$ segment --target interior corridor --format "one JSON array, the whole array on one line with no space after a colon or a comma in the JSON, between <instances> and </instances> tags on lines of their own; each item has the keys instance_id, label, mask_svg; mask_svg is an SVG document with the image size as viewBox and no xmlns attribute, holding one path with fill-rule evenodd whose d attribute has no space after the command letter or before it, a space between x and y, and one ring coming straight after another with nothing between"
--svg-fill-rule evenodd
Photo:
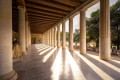
<instances>
[{"instance_id":1,"label":"interior corridor","mask_svg":"<svg viewBox=\"0 0 120 80\"><path fill-rule=\"evenodd\" d=\"M80 55L78 51L70 52L67 48L63 50L62 48L52 47L49 46L44 44L35 44L33 45L32 45L28 52L27 50L28 55L23 57L23 62L20 62L14 63L14 68L15 70L18 74L18 80L120 80L120 61L114 57L111 58L114 58L110 61L106 61L100 60L98 56L93 54L89 54L92 52L87 52L87 54L85 55Z\"/></svg>"}]
</instances>

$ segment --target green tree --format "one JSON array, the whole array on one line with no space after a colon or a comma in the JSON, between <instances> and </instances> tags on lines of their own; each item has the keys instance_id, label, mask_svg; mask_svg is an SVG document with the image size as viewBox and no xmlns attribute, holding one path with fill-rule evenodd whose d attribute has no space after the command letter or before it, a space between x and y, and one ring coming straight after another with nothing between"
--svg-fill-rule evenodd
<instances>
[{"instance_id":1,"label":"green tree","mask_svg":"<svg viewBox=\"0 0 120 80\"><path fill-rule=\"evenodd\" d=\"M79 43L80 30L81 29L75 29L74 36L74 40L76 48L77 47L77 43Z\"/></svg>"},{"instance_id":2,"label":"green tree","mask_svg":"<svg viewBox=\"0 0 120 80\"><path fill-rule=\"evenodd\" d=\"M120 0L118 0L110 9L110 13L111 25L111 29L112 35L111 33L112 37L111 35L112 43L112 45L117 45L117 49L119 49L119 42L120 34L119 36L120 32L120 26L119 28L120 24Z\"/></svg>"},{"instance_id":3,"label":"green tree","mask_svg":"<svg viewBox=\"0 0 120 80\"><path fill-rule=\"evenodd\" d=\"M87 25L86 23L87 27L87 43L92 41L96 42L96 47L100 46L98 45L99 43L99 10L96 11L91 13L91 19L90 17L87 21Z\"/></svg>"}]
</instances>

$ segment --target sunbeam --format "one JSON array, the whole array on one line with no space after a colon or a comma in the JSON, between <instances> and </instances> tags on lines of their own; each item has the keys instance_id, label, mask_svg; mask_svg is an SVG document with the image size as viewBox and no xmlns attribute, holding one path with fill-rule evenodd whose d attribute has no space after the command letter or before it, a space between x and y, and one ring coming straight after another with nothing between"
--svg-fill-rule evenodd
<instances>
[{"instance_id":1,"label":"sunbeam","mask_svg":"<svg viewBox=\"0 0 120 80\"><path fill-rule=\"evenodd\" d=\"M73 74L74 80L86 80L85 77L77 64L73 58L68 50L66 50L66 54L68 57L69 63Z\"/></svg>"},{"instance_id":2,"label":"sunbeam","mask_svg":"<svg viewBox=\"0 0 120 80\"><path fill-rule=\"evenodd\" d=\"M94 70L103 80L115 80L107 74L98 67L95 65L90 61L83 56L84 55L79 54L79 52L78 51L74 51L82 60L83 58L83 60L87 65L88 63L88 67L89 65L93 71Z\"/></svg>"},{"instance_id":3,"label":"sunbeam","mask_svg":"<svg viewBox=\"0 0 120 80\"><path fill-rule=\"evenodd\" d=\"M45 62L49 59L48 58L54 53L54 51L58 48L56 47L51 51L45 56L44 56L42 61Z\"/></svg>"},{"instance_id":4,"label":"sunbeam","mask_svg":"<svg viewBox=\"0 0 120 80\"><path fill-rule=\"evenodd\" d=\"M43 47L45 48L41 48L37 51L41 51L50 47Z\"/></svg>"},{"instance_id":5,"label":"sunbeam","mask_svg":"<svg viewBox=\"0 0 120 80\"><path fill-rule=\"evenodd\" d=\"M59 80L59 77L62 71L62 50L61 47L57 55L53 64L51 68L52 72L52 77L51 75L52 79L53 80Z\"/></svg>"},{"instance_id":6,"label":"sunbeam","mask_svg":"<svg viewBox=\"0 0 120 80\"><path fill-rule=\"evenodd\" d=\"M111 61L118 63L119 65L120 63L120 61L114 60Z\"/></svg>"},{"instance_id":7,"label":"sunbeam","mask_svg":"<svg viewBox=\"0 0 120 80\"><path fill-rule=\"evenodd\" d=\"M39 53L39 55L41 55L53 48L54 47L51 47Z\"/></svg>"},{"instance_id":8,"label":"sunbeam","mask_svg":"<svg viewBox=\"0 0 120 80\"><path fill-rule=\"evenodd\" d=\"M117 67L113 65L106 62L107 61L100 60L98 56L93 56L95 55L86 54L91 57L92 57L102 63L116 71L120 73L120 69Z\"/></svg>"}]
</instances>

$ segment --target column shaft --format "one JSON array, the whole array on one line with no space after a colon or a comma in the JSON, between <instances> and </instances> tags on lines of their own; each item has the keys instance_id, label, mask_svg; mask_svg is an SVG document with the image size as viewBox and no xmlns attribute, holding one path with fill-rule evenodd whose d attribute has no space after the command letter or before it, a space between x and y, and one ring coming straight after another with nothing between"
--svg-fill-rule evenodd
<instances>
[{"instance_id":1,"label":"column shaft","mask_svg":"<svg viewBox=\"0 0 120 80\"><path fill-rule=\"evenodd\" d=\"M18 27L19 31L18 29L19 33L19 43L22 49L23 54L26 54L26 50L25 41L25 11L23 6L19 6L19 23Z\"/></svg>"},{"instance_id":2,"label":"column shaft","mask_svg":"<svg viewBox=\"0 0 120 80\"><path fill-rule=\"evenodd\" d=\"M49 31L49 41L51 47L51 28Z\"/></svg>"},{"instance_id":3,"label":"column shaft","mask_svg":"<svg viewBox=\"0 0 120 80\"><path fill-rule=\"evenodd\" d=\"M0 0L0 80L14 80L12 79L16 80L17 76L17 75L13 69L13 65L12 56L13 58L12 51L12 0Z\"/></svg>"},{"instance_id":4,"label":"column shaft","mask_svg":"<svg viewBox=\"0 0 120 80\"><path fill-rule=\"evenodd\" d=\"M54 46L54 28L52 28L52 46Z\"/></svg>"},{"instance_id":5,"label":"column shaft","mask_svg":"<svg viewBox=\"0 0 120 80\"><path fill-rule=\"evenodd\" d=\"M65 26L65 22L62 22L62 48L65 49L66 47L66 39Z\"/></svg>"},{"instance_id":6,"label":"column shaft","mask_svg":"<svg viewBox=\"0 0 120 80\"><path fill-rule=\"evenodd\" d=\"M82 54L86 54L86 21L85 10L81 10L80 13L80 53Z\"/></svg>"},{"instance_id":7,"label":"column shaft","mask_svg":"<svg viewBox=\"0 0 120 80\"><path fill-rule=\"evenodd\" d=\"M71 50L72 52L73 48L73 18L70 17L69 20L69 50Z\"/></svg>"},{"instance_id":8,"label":"column shaft","mask_svg":"<svg viewBox=\"0 0 120 80\"><path fill-rule=\"evenodd\" d=\"M100 22L99 26L100 24L99 29L100 30L99 33L100 31L99 37L100 41L99 39L99 46L100 58L106 60L110 60L111 56L111 54L110 50L111 52L110 47L110 13L109 0L100 0Z\"/></svg>"},{"instance_id":9,"label":"column shaft","mask_svg":"<svg viewBox=\"0 0 120 80\"><path fill-rule=\"evenodd\" d=\"M56 47L56 26L54 29L54 47Z\"/></svg>"},{"instance_id":10,"label":"column shaft","mask_svg":"<svg viewBox=\"0 0 120 80\"><path fill-rule=\"evenodd\" d=\"M28 21L26 21L25 25L26 24L25 29L26 35L25 33L26 37L26 47L28 50Z\"/></svg>"},{"instance_id":11,"label":"column shaft","mask_svg":"<svg viewBox=\"0 0 120 80\"><path fill-rule=\"evenodd\" d=\"M60 48L60 25L58 25L57 28L57 47Z\"/></svg>"}]
</instances>

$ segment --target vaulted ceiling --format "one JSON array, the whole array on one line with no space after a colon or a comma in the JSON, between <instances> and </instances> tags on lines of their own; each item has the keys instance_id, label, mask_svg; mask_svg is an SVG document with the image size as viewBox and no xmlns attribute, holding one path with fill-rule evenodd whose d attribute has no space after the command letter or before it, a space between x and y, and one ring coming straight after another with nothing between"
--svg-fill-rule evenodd
<instances>
[{"instance_id":1,"label":"vaulted ceiling","mask_svg":"<svg viewBox=\"0 0 120 80\"><path fill-rule=\"evenodd\" d=\"M31 32L34 33L43 33L53 26L56 23L62 19L67 15L78 7L82 5L85 1L88 1L86 0L13 0L13 5L12 3L13 9L12 13L13 17L12 15L13 19L13 29L14 31L18 31L18 18L19 20L18 11L18 5L21 5L26 7L26 16L29 22L29 24L31 28Z\"/></svg>"}]
</instances>

